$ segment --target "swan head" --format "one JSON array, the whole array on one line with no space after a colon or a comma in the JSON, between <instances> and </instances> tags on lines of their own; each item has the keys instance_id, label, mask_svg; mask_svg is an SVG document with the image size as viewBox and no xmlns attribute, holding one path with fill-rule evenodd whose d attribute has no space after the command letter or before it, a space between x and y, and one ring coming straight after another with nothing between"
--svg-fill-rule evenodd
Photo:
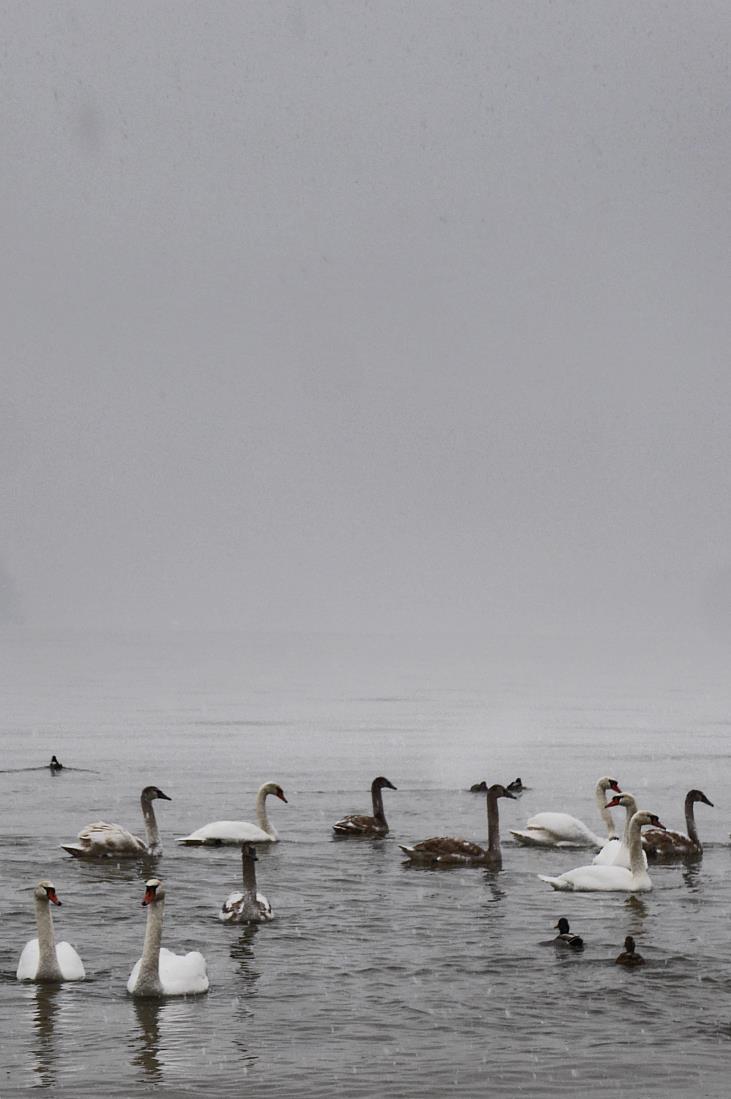
<instances>
[{"instance_id":1,"label":"swan head","mask_svg":"<svg viewBox=\"0 0 731 1099\"><path fill-rule=\"evenodd\" d=\"M161 789L156 786L152 785L144 788L141 795L141 800L149 802L154 799L172 800L169 796L164 793Z\"/></svg>"},{"instance_id":2,"label":"swan head","mask_svg":"<svg viewBox=\"0 0 731 1099\"><path fill-rule=\"evenodd\" d=\"M655 828L663 831L667 830L656 815L648 811L643 810L635 813L632 818L632 822L641 827L646 825L650 825Z\"/></svg>"},{"instance_id":3,"label":"swan head","mask_svg":"<svg viewBox=\"0 0 731 1099\"><path fill-rule=\"evenodd\" d=\"M633 794L626 791L616 796L604 807L606 808L623 807L628 808L634 812L637 812L636 800Z\"/></svg>"},{"instance_id":4,"label":"swan head","mask_svg":"<svg viewBox=\"0 0 731 1099\"><path fill-rule=\"evenodd\" d=\"M686 800L693 803L698 802L714 807L713 804L701 790L694 789L689 791L687 795Z\"/></svg>"},{"instance_id":5,"label":"swan head","mask_svg":"<svg viewBox=\"0 0 731 1099\"><path fill-rule=\"evenodd\" d=\"M566 917L561 917L558 921L555 927L559 932L561 934L568 934L570 930L569 922Z\"/></svg>"},{"instance_id":6,"label":"swan head","mask_svg":"<svg viewBox=\"0 0 731 1099\"><path fill-rule=\"evenodd\" d=\"M165 896L164 888L160 879L152 878L145 882L145 890L144 898L141 906L145 907L163 900Z\"/></svg>"},{"instance_id":7,"label":"swan head","mask_svg":"<svg viewBox=\"0 0 731 1099\"><path fill-rule=\"evenodd\" d=\"M616 779L606 776L604 776L598 780L597 787L603 791L610 789L619 795L622 791Z\"/></svg>"},{"instance_id":8,"label":"swan head","mask_svg":"<svg viewBox=\"0 0 731 1099\"><path fill-rule=\"evenodd\" d=\"M266 795L272 795L287 803L287 799L280 785L274 782L270 782L263 785L260 790L260 794Z\"/></svg>"},{"instance_id":9,"label":"swan head","mask_svg":"<svg viewBox=\"0 0 731 1099\"><path fill-rule=\"evenodd\" d=\"M372 786L374 789L378 789L389 788L397 791L397 787L386 778L384 776L380 776L373 780Z\"/></svg>"},{"instance_id":10,"label":"swan head","mask_svg":"<svg viewBox=\"0 0 731 1099\"><path fill-rule=\"evenodd\" d=\"M34 890L34 895L38 900L48 902L60 907L62 903L57 896L54 884L48 880L39 881Z\"/></svg>"},{"instance_id":11,"label":"swan head","mask_svg":"<svg viewBox=\"0 0 731 1099\"><path fill-rule=\"evenodd\" d=\"M514 795L510 790L510 789L500 784L494 784L488 788L488 796L492 796L494 799L502 797L517 800Z\"/></svg>"}]
</instances>

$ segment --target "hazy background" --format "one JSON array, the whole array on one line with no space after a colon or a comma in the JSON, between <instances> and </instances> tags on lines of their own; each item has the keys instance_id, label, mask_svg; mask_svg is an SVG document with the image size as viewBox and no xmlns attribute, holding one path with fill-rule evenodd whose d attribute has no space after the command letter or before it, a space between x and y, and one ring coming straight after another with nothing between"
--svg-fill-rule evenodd
<instances>
[{"instance_id":1,"label":"hazy background","mask_svg":"<svg viewBox=\"0 0 731 1099\"><path fill-rule=\"evenodd\" d=\"M2 388L3 613L32 626L181 626L383 631L451 629L724 636L731 613L730 269L731 9L726 2L494 2L93 3L2 3Z\"/></svg>"}]
</instances>

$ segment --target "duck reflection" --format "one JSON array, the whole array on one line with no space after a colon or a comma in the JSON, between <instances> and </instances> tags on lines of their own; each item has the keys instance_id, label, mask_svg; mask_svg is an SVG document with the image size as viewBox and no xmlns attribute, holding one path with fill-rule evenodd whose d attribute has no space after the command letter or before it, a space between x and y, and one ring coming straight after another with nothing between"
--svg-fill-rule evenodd
<instances>
[{"instance_id":1,"label":"duck reflection","mask_svg":"<svg viewBox=\"0 0 731 1099\"><path fill-rule=\"evenodd\" d=\"M37 1040L37 1062L34 1067L41 1087L52 1087L56 1084L55 1074L57 1057L54 1041L54 1027L59 1008L59 1000L62 990L60 985L50 985L38 984L34 990L33 1013L33 1024Z\"/></svg>"}]
</instances>

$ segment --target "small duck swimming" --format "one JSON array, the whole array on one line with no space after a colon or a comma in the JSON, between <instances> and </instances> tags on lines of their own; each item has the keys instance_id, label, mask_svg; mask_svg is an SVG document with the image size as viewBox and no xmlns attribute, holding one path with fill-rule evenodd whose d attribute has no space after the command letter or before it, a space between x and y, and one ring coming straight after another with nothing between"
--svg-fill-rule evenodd
<instances>
[{"instance_id":1,"label":"small duck swimming","mask_svg":"<svg viewBox=\"0 0 731 1099\"><path fill-rule=\"evenodd\" d=\"M615 964L627 967L634 967L646 964L644 958L636 952L635 945L635 939L631 936L626 936L624 944L625 950L619 954L615 960Z\"/></svg>"},{"instance_id":2,"label":"small duck swimming","mask_svg":"<svg viewBox=\"0 0 731 1099\"><path fill-rule=\"evenodd\" d=\"M505 788L513 794L522 792L526 789L523 785L520 777L518 777L508 784ZM484 779L482 782L473 784L468 791L474 793L486 793L489 787Z\"/></svg>"},{"instance_id":3,"label":"small duck swimming","mask_svg":"<svg viewBox=\"0 0 731 1099\"><path fill-rule=\"evenodd\" d=\"M50 762L49 767L50 771L59 771L63 769L63 766L54 753Z\"/></svg>"},{"instance_id":4,"label":"small duck swimming","mask_svg":"<svg viewBox=\"0 0 731 1099\"><path fill-rule=\"evenodd\" d=\"M584 946L584 941L580 936L571 933L569 922L565 917L561 917L555 926L559 933L552 941L556 947L563 948L569 948L575 950L582 950Z\"/></svg>"}]
</instances>

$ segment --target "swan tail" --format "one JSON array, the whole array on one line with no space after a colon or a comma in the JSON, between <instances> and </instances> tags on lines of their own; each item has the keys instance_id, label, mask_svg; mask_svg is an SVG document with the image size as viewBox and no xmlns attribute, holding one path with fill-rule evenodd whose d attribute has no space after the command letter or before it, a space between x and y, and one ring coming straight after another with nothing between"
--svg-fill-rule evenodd
<instances>
[{"instance_id":1,"label":"swan tail","mask_svg":"<svg viewBox=\"0 0 731 1099\"><path fill-rule=\"evenodd\" d=\"M573 885L564 878L559 877L557 878L544 875L538 875L539 879L550 884L554 890L561 891L573 891Z\"/></svg>"},{"instance_id":2,"label":"swan tail","mask_svg":"<svg viewBox=\"0 0 731 1099\"><path fill-rule=\"evenodd\" d=\"M83 858L86 854L86 849L77 845L60 845L62 849L71 855L76 858Z\"/></svg>"}]
</instances>

